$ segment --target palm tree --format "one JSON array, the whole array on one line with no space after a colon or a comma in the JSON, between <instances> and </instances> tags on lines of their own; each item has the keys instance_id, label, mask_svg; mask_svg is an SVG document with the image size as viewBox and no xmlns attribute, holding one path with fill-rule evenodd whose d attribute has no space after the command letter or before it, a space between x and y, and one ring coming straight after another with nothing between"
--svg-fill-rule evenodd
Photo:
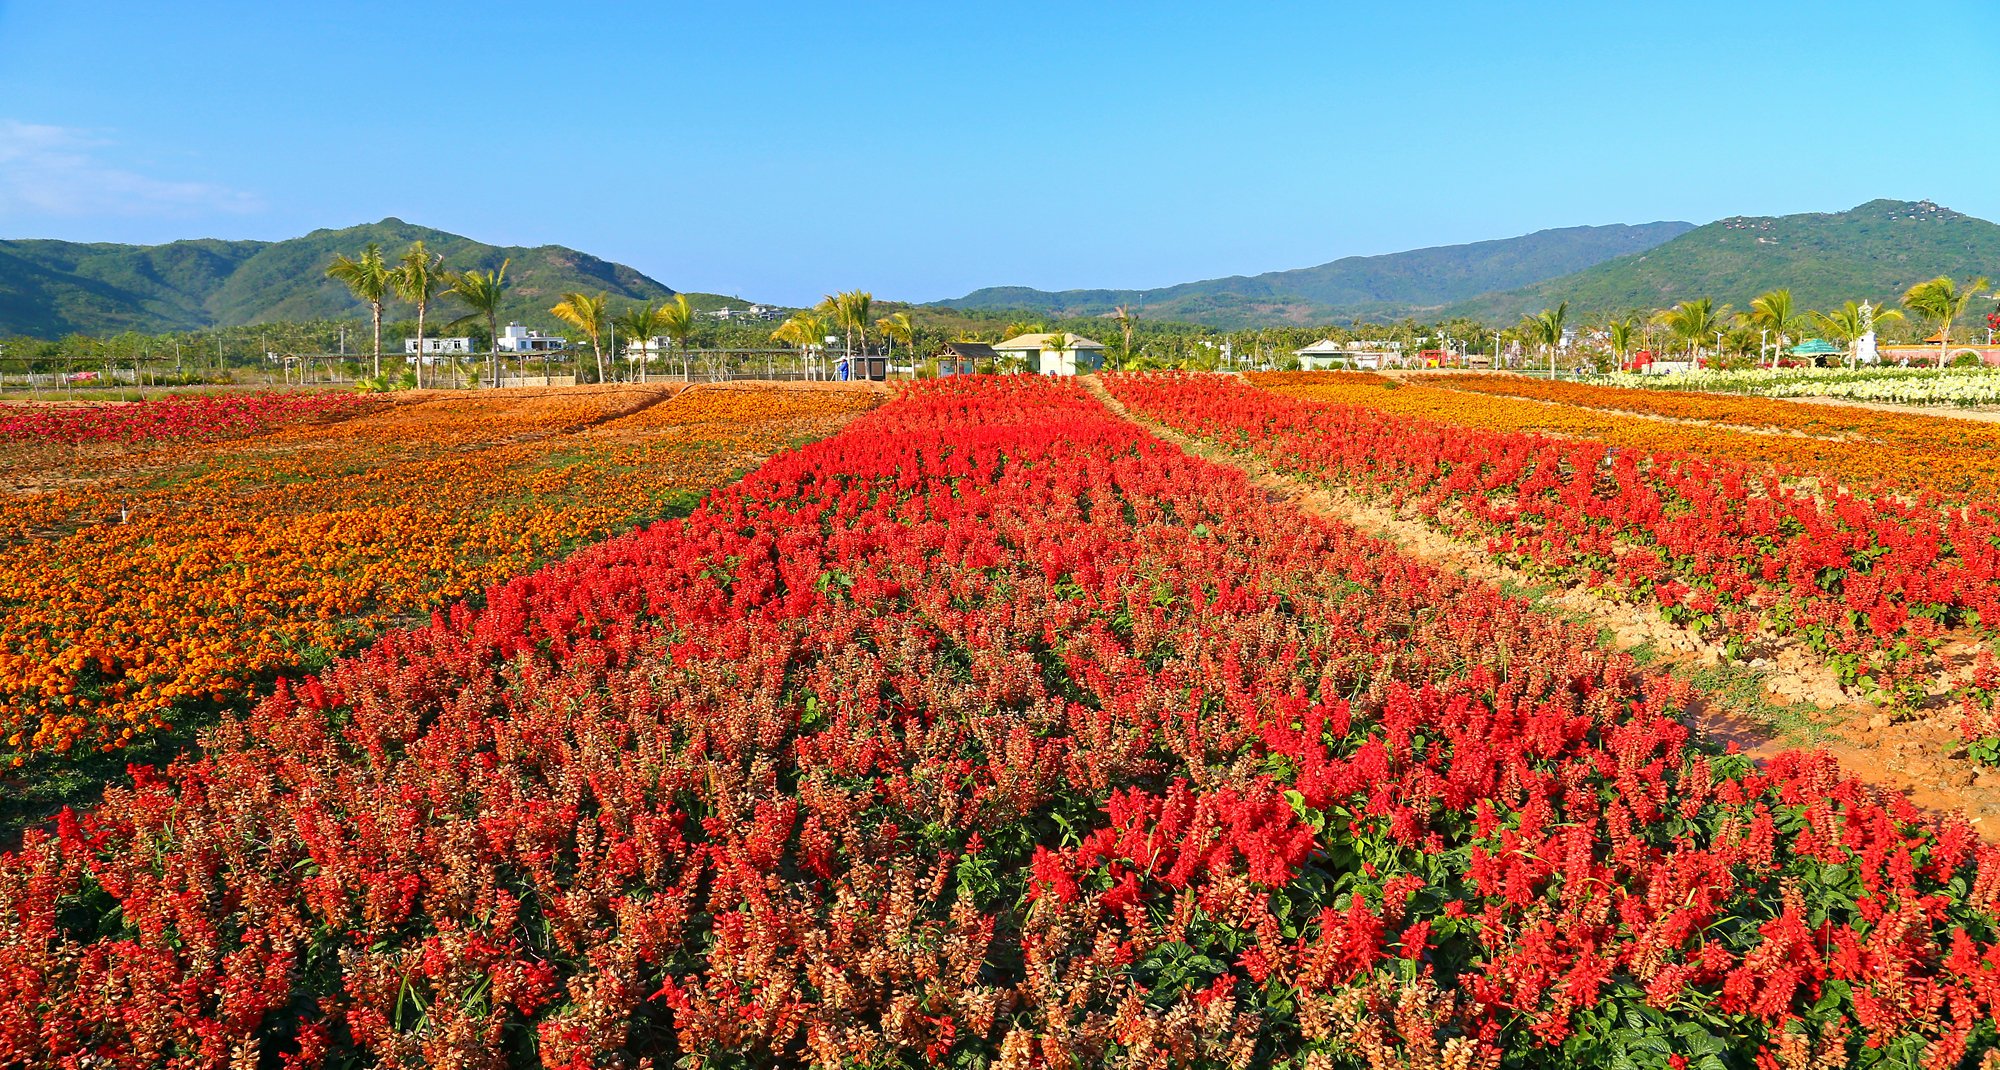
<instances>
[{"instance_id":1,"label":"palm tree","mask_svg":"<svg viewBox=\"0 0 2000 1070\"><path fill-rule=\"evenodd\" d=\"M496 271L482 271L474 270L450 274L447 292L456 297L469 308L468 315L453 322L452 329L467 322L483 318L489 330L489 368L492 386L498 386L497 347L497 319L503 299L505 273L512 260L508 259Z\"/></svg>"},{"instance_id":2,"label":"palm tree","mask_svg":"<svg viewBox=\"0 0 2000 1070\"><path fill-rule=\"evenodd\" d=\"M1112 316L1119 323L1124 341L1120 357L1120 366L1130 360L1133 329L1138 316L1137 309L1128 305L1118 305Z\"/></svg>"},{"instance_id":3,"label":"palm tree","mask_svg":"<svg viewBox=\"0 0 2000 1070\"><path fill-rule=\"evenodd\" d=\"M418 317L417 323L418 385L422 385L425 321L429 304L445 285L447 273L442 270L443 256L427 252L423 240L416 240L408 249L392 272L394 288L399 296L416 306Z\"/></svg>"},{"instance_id":4,"label":"palm tree","mask_svg":"<svg viewBox=\"0 0 2000 1070\"><path fill-rule=\"evenodd\" d=\"M900 311L876 320L875 325L882 334L891 341L891 356L893 356L893 343L899 341L914 350L914 323L908 311Z\"/></svg>"},{"instance_id":5,"label":"palm tree","mask_svg":"<svg viewBox=\"0 0 2000 1070\"><path fill-rule=\"evenodd\" d=\"M1043 332L1043 325L1039 323L1033 323L1022 321L1016 321L1008 323L1003 332L1002 341L1026 334L1039 333Z\"/></svg>"},{"instance_id":6,"label":"palm tree","mask_svg":"<svg viewBox=\"0 0 2000 1070\"><path fill-rule=\"evenodd\" d=\"M1856 357L1852 346L1870 327L1858 304L1850 299L1842 308L1831 313L1815 312L1811 314L1813 320L1828 337L1842 343L1848 350L1851 365ZM1879 323L1892 319L1901 320L1905 318L1900 310L1884 308L1873 310L1873 321Z\"/></svg>"},{"instance_id":7,"label":"palm tree","mask_svg":"<svg viewBox=\"0 0 2000 1070\"><path fill-rule=\"evenodd\" d=\"M1612 321L1607 328L1610 344L1615 360L1622 366L1631 350L1636 325L1631 318Z\"/></svg>"},{"instance_id":8,"label":"palm tree","mask_svg":"<svg viewBox=\"0 0 2000 1070\"><path fill-rule=\"evenodd\" d=\"M866 350L866 332L872 307L872 293L857 290L844 292L824 297L817 310L831 318L843 333L845 352L851 356L854 350L854 340L858 334L862 350Z\"/></svg>"},{"instance_id":9,"label":"palm tree","mask_svg":"<svg viewBox=\"0 0 2000 1070\"><path fill-rule=\"evenodd\" d=\"M1539 313L1529 317L1524 322L1524 327L1529 338L1538 346L1542 347L1548 352L1550 375L1554 375L1556 350L1561 344L1566 327L1567 311L1567 302L1563 301L1553 310L1545 308Z\"/></svg>"},{"instance_id":10,"label":"palm tree","mask_svg":"<svg viewBox=\"0 0 2000 1070\"><path fill-rule=\"evenodd\" d=\"M1752 314L1739 314L1732 319L1722 340L1722 345L1730 352L1740 356L1746 356L1754 350L1759 350L1764 343L1764 337Z\"/></svg>"},{"instance_id":11,"label":"palm tree","mask_svg":"<svg viewBox=\"0 0 2000 1070\"><path fill-rule=\"evenodd\" d=\"M771 334L772 339L784 342L799 347L802 363L809 362L811 349L821 345L826 334L826 322L823 316L812 312L800 312L792 315Z\"/></svg>"},{"instance_id":12,"label":"palm tree","mask_svg":"<svg viewBox=\"0 0 2000 1070\"><path fill-rule=\"evenodd\" d=\"M1053 374L1060 374L1062 363L1063 354L1073 351L1075 347L1068 333L1059 331L1049 334L1043 344L1043 348L1055 354L1056 367Z\"/></svg>"},{"instance_id":13,"label":"palm tree","mask_svg":"<svg viewBox=\"0 0 2000 1070\"><path fill-rule=\"evenodd\" d=\"M652 355L648 350L654 337L662 333L664 326L663 310L659 304L648 301L631 307L612 321L615 330L626 338L626 352L629 364L636 357L640 367L640 381L645 382Z\"/></svg>"},{"instance_id":14,"label":"palm tree","mask_svg":"<svg viewBox=\"0 0 2000 1070\"><path fill-rule=\"evenodd\" d=\"M1782 352L1790 340L1789 335L1806 317L1795 308L1790 289L1775 289L1752 299L1747 319L1748 327L1768 331L1775 337L1777 351Z\"/></svg>"},{"instance_id":15,"label":"palm tree","mask_svg":"<svg viewBox=\"0 0 2000 1070\"><path fill-rule=\"evenodd\" d=\"M580 331L589 339L594 351L598 383L605 382L605 368L602 351L601 340L607 320L607 296L602 293L593 296L578 292L563 294L560 301L550 309L551 314Z\"/></svg>"},{"instance_id":16,"label":"palm tree","mask_svg":"<svg viewBox=\"0 0 2000 1070\"><path fill-rule=\"evenodd\" d=\"M683 353L684 378L691 378L691 367L686 351L689 338L696 326L698 314L692 307L685 294L676 294L673 301L660 308L660 327Z\"/></svg>"},{"instance_id":17,"label":"palm tree","mask_svg":"<svg viewBox=\"0 0 2000 1070\"><path fill-rule=\"evenodd\" d=\"M1991 284L1986 277L1978 277L1960 287L1948 276L1942 275L1911 287L1903 296L1902 303L1909 310L1938 323L1940 344L1938 367L1943 368L1950 341L1950 332L1968 304Z\"/></svg>"},{"instance_id":18,"label":"palm tree","mask_svg":"<svg viewBox=\"0 0 2000 1070\"><path fill-rule=\"evenodd\" d=\"M369 242L359 259L351 259L343 254L337 254L326 272L327 276L345 284L356 299L369 305L372 316L374 376L380 378L381 326L384 301L392 286L391 272L384 261L377 243Z\"/></svg>"},{"instance_id":19,"label":"palm tree","mask_svg":"<svg viewBox=\"0 0 2000 1070\"><path fill-rule=\"evenodd\" d=\"M1675 339L1685 343L1691 360L1705 340L1716 333L1720 322L1727 311L1727 306L1718 308L1710 297L1683 301L1658 313L1654 320Z\"/></svg>"}]
</instances>

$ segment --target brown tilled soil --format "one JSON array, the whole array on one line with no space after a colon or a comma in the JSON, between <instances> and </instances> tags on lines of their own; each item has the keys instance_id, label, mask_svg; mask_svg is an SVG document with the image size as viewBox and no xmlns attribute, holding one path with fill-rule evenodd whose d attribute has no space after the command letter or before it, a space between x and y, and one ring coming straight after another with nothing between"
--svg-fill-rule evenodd
<instances>
[{"instance_id":1,"label":"brown tilled soil","mask_svg":"<svg viewBox=\"0 0 2000 1070\"><path fill-rule=\"evenodd\" d=\"M1734 742L1751 755L1768 756L1799 745L1813 746L1833 754L1851 774L1936 812L1962 811L1988 840L2000 841L2000 770L1987 770L1965 759L1955 727L1957 715L1944 708L1897 717L1844 691L1829 668L1799 644L1768 638L1747 663L1731 663L1718 645L1702 641L1643 606L1611 600L1580 589L1546 589L1547 580L1498 563L1484 552L1380 505L1275 470L1260 458L1233 453L1130 412L1092 376L1082 380L1110 410L1186 451L1243 470L1271 499L1342 523L1389 542L1416 559L1500 586L1534 592L1539 605L1551 612L1598 626L1607 643L1626 652L1644 648L1654 659L1651 664L1697 677L1699 697L1689 712L1702 732L1718 740ZM1739 698L1745 685L1761 692L1754 710Z\"/></svg>"}]
</instances>

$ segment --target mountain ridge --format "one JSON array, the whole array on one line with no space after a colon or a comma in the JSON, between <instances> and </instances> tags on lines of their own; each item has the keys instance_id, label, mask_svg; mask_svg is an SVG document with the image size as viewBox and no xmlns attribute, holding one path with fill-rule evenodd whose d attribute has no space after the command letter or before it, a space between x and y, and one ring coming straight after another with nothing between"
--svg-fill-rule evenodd
<instances>
[{"instance_id":1,"label":"mountain ridge","mask_svg":"<svg viewBox=\"0 0 2000 1070\"><path fill-rule=\"evenodd\" d=\"M670 298L676 291L630 267L559 245L497 246L393 217L345 228L321 228L299 237L277 241L188 239L156 245L69 242L56 239L0 239L0 333L48 337L75 332L98 333L133 330L149 333L353 315L366 311L339 282L324 277L335 253L358 255L367 242L376 241L391 260L419 238L453 270L492 269L509 260L507 296L502 318L542 319L558 294L574 290L602 291L627 301ZM409 310L400 302L392 302L392 317Z\"/></svg>"},{"instance_id":2,"label":"mountain ridge","mask_svg":"<svg viewBox=\"0 0 2000 1070\"><path fill-rule=\"evenodd\" d=\"M1862 298L1893 305L1910 285L1945 273L1956 278L2000 274L2000 225L1927 201L1899 201L1883 197L1840 212L1797 213L1780 216L1732 216L1695 228L1655 248L1601 262L1571 274L1474 297L1444 308L1443 314L1501 323L1568 300L1572 313L1587 315L1665 307L1682 300L1707 296L1740 309L1759 293L1780 287L1792 290L1795 303L1801 308L1826 308Z\"/></svg>"},{"instance_id":3,"label":"mountain ridge","mask_svg":"<svg viewBox=\"0 0 2000 1070\"><path fill-rule=\"evenodd\" d=\"M1520 286L1563 275L1615 257L1654 248L1696 228L1680 220L1649 223L1550 228L1519 236L1365 256L1345 257L1310 267L1216 278L1147 289L1086 289L1046 292L1026 287L989 287L934 305L965 309L1013 309L1053 315L1102 315L1121 305L1132 305L1146 318L1181 318L1216 326L1254 326L1274 322L1298 323L1327 322L1357 316L1380 318L1421 313L1481 294Z\"/></svg>"},{"instance_id":4,"label":"mountain ridge","mask_svg":"<svg viewBox=\"0 0 2000 1070\"><path fill-rule=\"evenodd\" d=\"M1354 318L1469 318L1496 325L1565 301L1579 317L1644 310L1703 295L1742 308L1756 292L1788 286L1800 307L1831 307L1850 299L1893 303L1910 284L1945 273L1958 277L2000 273L2000 225L1929 202L1877 199L1844 211L1729 217L1699 226L1678 221L1555 228L1510 238L1338 259L1321 265L1151 288L1044 291L1023 287L987 287L928 308L1083 317L1108 315L1119 305L1137 306L1141 318L1229 328L1335 323ZM548 325L547 309L560 293L582 289L629 301L666 299L676 291L630 267L559 245L498 246L390 217L374 223L320 230L277 242L199 238L154 245L68 242L56 239L0 239L0 334L145 333L360 315L366 310L324 272L336 253L356 254L372 240L391 258L420 238L456 269L492 269L510 260L505 318ZM700 308L733 300L690 292ZM458 314L448 301L433 313L440 325ZM389 318L408 318L411 308L392 301Z\"/></svg>"}]
</instances>

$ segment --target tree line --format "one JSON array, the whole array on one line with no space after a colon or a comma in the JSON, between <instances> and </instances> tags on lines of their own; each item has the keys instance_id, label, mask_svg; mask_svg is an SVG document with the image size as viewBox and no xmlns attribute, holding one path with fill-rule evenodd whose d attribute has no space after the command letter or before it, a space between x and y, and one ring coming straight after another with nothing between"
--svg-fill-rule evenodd
<instances>
[{"instance_id":1,"label":"tree line","mask_svg":"<svg viewBox=\"0 0 2000 1070\"><path fill-rule=\"evenodd\" d=\"M1772 289L1752 299L1746 311L1736 312L1708 297L1685 300L1643 319L1627 316L1603 324L1612 357L1622 363L1641 347L1674 351L1693 361L1705 355L1780 360L1788 347L1805 340L1809 331L1846 348L1851 361L1855 343L1871 330L1914 320L1939 338L1937 367L1943 368L1952 345L1952 335L1972 301L1992 285L1984 276L1960 283L1945 275L1912 285L1901 297L1901 308L1871 307L1849 300L1838 309L1818 311L1799 308L1789 288ZM1512 333L1542 353L1553 354L1567 331L1567 302L1525 317ZM2000 330L2000 313L1988 317L1988 325Z\"/></svg>"}]
</instances>

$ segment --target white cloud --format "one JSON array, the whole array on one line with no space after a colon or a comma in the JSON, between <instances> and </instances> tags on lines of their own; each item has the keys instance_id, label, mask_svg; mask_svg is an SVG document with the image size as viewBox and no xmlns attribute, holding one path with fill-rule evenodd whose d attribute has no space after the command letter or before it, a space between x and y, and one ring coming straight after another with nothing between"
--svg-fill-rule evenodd
<instances>
[{"instance_id":1,"label":"white cloud","mask_svg":"<svg viewBox=\"0 0 2000 1070\"><path fill-rule=\"evenodd\" d=\"M71 128L0 119L0 215L83 216L89 215L188 216L214 212L241 213L260 211L265 205L256 195L209 183L163 179L120 168L102 157L110 142Z\"/></svg>"}]
</instances>

